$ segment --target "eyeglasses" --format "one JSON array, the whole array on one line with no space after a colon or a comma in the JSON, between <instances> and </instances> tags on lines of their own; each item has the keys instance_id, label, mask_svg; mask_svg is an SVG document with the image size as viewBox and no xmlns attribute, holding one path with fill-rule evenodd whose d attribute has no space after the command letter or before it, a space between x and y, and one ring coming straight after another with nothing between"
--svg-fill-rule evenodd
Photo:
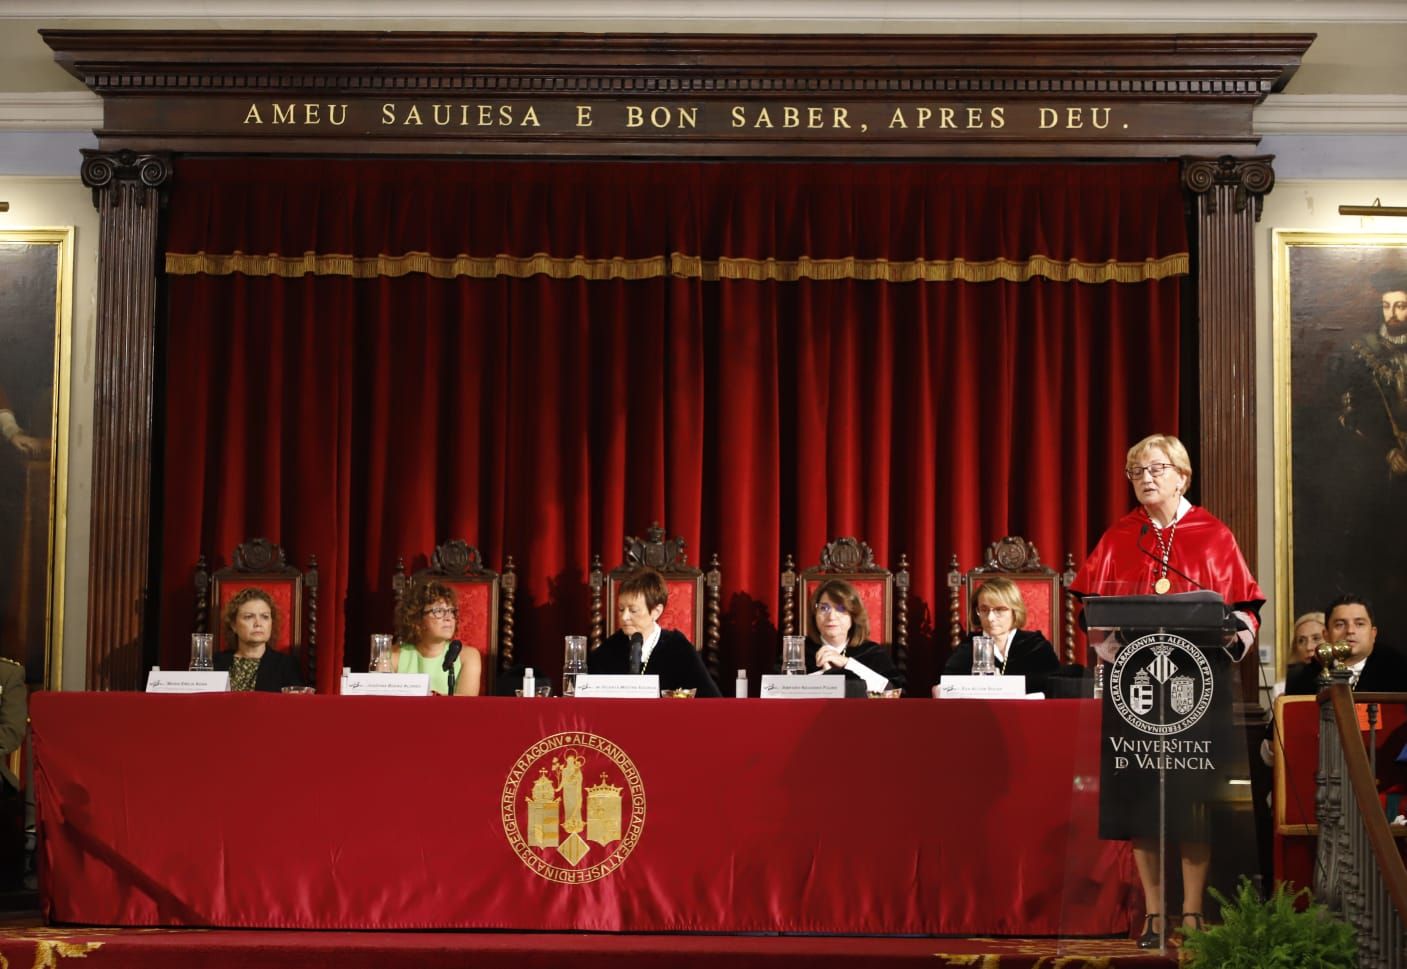
<instances>
[{"instance_id":1,"label":"eyeglasses","mask_svg":"<svg viewBox=\"0 0 1407 969\"><path fill-rule=\"evenodd\" d=\"M842 605L834 605L828 602L822 602L817 604L815 608L817 613L824 616L828 616L833 612L840 616L846 616L849 614L847 609Z\"/></svg>"},{"instance_id":2,"label":"eyeglasses","mask_svg":"<svg viewBox=\"0 0 1407 969\"><path fill-rule=\"evenodd\" d=\"M1126 469L1125 473L1128 479L1133 480L1138 480L1146 472L1156 479L1161 477L1168 470L1174 466L1166 463L1156 463L1145 466L1133 466Z\"/></svg>"},{"instance_id":3,"label":"eyeglasses","mask_svg":"<svg viewBox=\"0 0 1407 969\"><path fill-rule=\"evenodd\" d=\"M424 615L438 619L442 619L457 616L457 609L453 607L437 606L424 609L423 612Z\"/></svg>"},{"instance_id":4,"label":"eyeglasses","mask_svg":"<svg viewBox=\"0 0 1407 969\"><path fill-rule=\"evenodd\" d=\"M979 615L999 615L1006 614L1011 612L1011 608L1007 606L999 605L986 606L978 605L975 612Z\"/></svg>"}]
</instances>

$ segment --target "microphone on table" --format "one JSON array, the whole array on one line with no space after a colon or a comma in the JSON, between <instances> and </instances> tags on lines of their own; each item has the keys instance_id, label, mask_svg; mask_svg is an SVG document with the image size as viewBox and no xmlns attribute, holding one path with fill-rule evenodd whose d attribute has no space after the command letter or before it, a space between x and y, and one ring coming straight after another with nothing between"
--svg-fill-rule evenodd
<instances>
[{"instance_id":1,"label":"microphone on table","mask_svg":"<svg viewBox=\"0 0 1407 969\"><path fill-rule=\"evenodd\" d=\"M636 632L630 637L630 674L637 675L642 672L642 660L643 638L642 633Z\"/></svg>"},{"instance_id":2,"label":"microphone on table","mask_svg":"<svg viewBox=\"0 0 1407 969\"><path fill-rule=\"evenodd\" d=\"M456 688L456 675L454 669L454 665L461 653L463 648L461 641L457 639L451 641L446 650L443 666L444 671L448 673L448 695L453 696Z\"/></svg>"}]
</instances>

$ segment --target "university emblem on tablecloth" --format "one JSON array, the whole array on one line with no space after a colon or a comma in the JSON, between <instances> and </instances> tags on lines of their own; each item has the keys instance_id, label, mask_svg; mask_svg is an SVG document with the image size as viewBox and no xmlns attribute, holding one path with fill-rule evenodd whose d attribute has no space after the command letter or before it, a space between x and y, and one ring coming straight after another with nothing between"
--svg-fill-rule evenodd
<instances>
[{"instance_id":1,"label":"university emblem on tablecloth","mask_svg":"<svg viewBox=\"0 0 1407 969\"><path fill-rule=\"evenodd\" d=\"M536 874L551 881L571 884L595 881L618 869L639 841L645 818L645 792L638 768L618 746L603 737L585 732L565 732L549 736L530 746L511 768L500 799L505 834L516 855Z\"/></svg>"},{"instance_id":2,"label":"university emblem on tablecloth","mask_svg":"<svg viewBox=\"0 0 1407 969\"><path fill-rule=\"evenodd\" d=\"M1136 639L1121 650L1111 668L1108 688L1119 716L1129 725L1142 732L1159 736L1180 734L1200 721L1211 706L1214 681L1210 664L1201 650L1180 636L1158 633Z\"/></svg>"}]
</instances>

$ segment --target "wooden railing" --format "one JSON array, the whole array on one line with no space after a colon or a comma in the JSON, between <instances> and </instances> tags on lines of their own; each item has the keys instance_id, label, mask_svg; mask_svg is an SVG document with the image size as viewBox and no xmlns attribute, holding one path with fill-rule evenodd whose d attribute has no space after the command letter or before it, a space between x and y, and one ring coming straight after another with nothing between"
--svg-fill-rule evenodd
<instances>
[{"instance_id":1,"label":"wooden railing","mask_svg":"<svg viewBox=\"0 0 1407 969\"><path fill-rule=\"evenodd\" d=\"M1320 692L1320 744L1316 799L1319 828L1318 856L1314 879L1314 895L1356 928L1360 966L1387 969L1407 966L1404 941L1407 937L1407 872L1392 829L1378 798L1375 764L1370 762L1370 749L1376 758L1376 737L1365 747L1355 705L1368 704L1370 732L1375 734L1379 704L1407 704L1407 694L1353 694L1346 669L1335 673L1329 686Z\"/></svg>"}]
</instances>

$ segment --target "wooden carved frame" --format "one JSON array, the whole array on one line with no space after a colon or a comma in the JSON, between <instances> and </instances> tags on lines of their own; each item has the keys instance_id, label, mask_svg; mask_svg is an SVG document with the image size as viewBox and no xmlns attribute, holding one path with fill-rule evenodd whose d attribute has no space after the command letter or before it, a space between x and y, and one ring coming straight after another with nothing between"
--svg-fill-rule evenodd
<instances>
[{"instance_id":1,"label":"wooden carved frame","mask_svg":"<svg viewBox=\"0 0 1407 969\"><path fill-rule=\"evenodd\" d=\"M655 569L668 581L693 581L695 585L694 622L690 638L701 651L706 665L716 680L718 673L719 645L721 634L721 572L717 554L712 555L707 571L688 565L687 546L682 537L668 538L659 522L651 522L644 539L628 535L624 541L624 559L620 565L605 574L599 555L593 556L588 581L590 592L590 625L589 648L595 651L605 639L606 617L614 614L615 604L615 585L632 571L643 566Z\"/></svg>"},{"instance_id":2,"label":"wooden carved frame","mask_svg":"<svg viewBox=\"0 0 1407 969\"><path fill-rule=\"evenodd\" d=\"M873 551L868 544L853 537L841 537L825 543L816 566L797 571L793 556L787 556L781 575L781 599L782 631L784 635L809 635L809 613L802 608L807 600L806 586L814 580L836 578L855 583L865 583L879 579L883 579L884 625L886 637L893 646L896 665L902 670L906 669L907 659L909 574L907 555L901 553L898 568L892 572L875 562Z\"/></svg>"},{"instance_id":3,"label":"wooden carved frame","mask_svg":"<svg viewBox=\"0 0 1407 969\"><path fill-rule=\"evenodd\" d=\"M1028 582L1033 579L1046 580L1050 585L1049 613L1053 623L1058 623L1060 628L1050 630L1051 640L1057 647L1064 663L1075 663L1075 599L1069 591L1075 576L1073 556L1067 554L1064 572L1058 573L1041 562L1037 547L1020 536L1007 536L987 546L984 556L984 564L964 573L960 569L957 557L953 556L948 577L950 625L950 646L956 648L961 638L961 631L970 611L975 588L987 579L1002 577Z\"/></svg>"},{"instance_id":4,"label":"wooden carved frame","mask_svg":"<svg viewBox=\"0 0 1407 969\"><path fill-rule=\"evenodd\" d=\"M100 213L92 528L89 569L88 684L95 688L133 688L144 669L143 625L154 612L146 590L160 585L149 550L156 341L159 216L180 153L355 155L754 158L1175 158L1183 162L1183 184L1194 223L1200 393L1199 459L1202 502L1229 526L1255 566L1256 470L1243 456L1256 453L1254 386L1242 376L1255 371L1254 222L1273 181L1269 158L1257 157L1251 110L1292 78L1313 34L901 35L598 35L124 30L41 30L57 61L103 99L104 122L82 168ZM373 109L387 97L396 102L520 105L536 100L569 119L549 137L531 129L494 127L480 131L353 130L354 125L308 125L307 105L354 104ZM1003 130L890 129L882 134L832 125L820 132L777 130L739 138L726 109L736 103L747 112L847 108L857 118L946 105L956 110L1011 105ZM692 132L624 123L630 105L669 108L723 106ZM1033 125L1035 112L1116 108L1135 117L1102 129ZM245 125L254 104L299 105L297 124ZM590 125L570 124L572 106L588 96L601 106Z\"/></svg>"}]
</instances>

